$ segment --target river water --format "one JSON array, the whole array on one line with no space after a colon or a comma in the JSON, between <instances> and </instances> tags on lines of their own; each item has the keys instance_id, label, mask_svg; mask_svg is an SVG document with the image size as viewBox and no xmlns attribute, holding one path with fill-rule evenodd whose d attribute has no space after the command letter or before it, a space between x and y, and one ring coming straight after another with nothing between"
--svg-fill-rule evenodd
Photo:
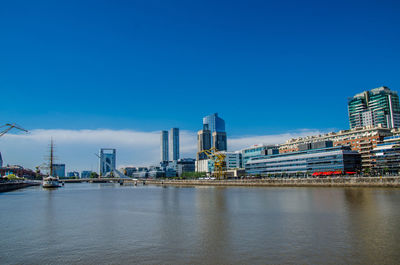
<instances>
[{"instance_id":1,"label":"river water","mask_svg":"<svg viewBox=\"0 0 400 265\"><path fill-rule=\"evenodd\" d=\"M400 264L400 189L352 188L202 187L121 186L114 184L85 184L68 184L57 190L46 190L36 187L0 194L0 264Z\"/></svg>"}]
</instances>

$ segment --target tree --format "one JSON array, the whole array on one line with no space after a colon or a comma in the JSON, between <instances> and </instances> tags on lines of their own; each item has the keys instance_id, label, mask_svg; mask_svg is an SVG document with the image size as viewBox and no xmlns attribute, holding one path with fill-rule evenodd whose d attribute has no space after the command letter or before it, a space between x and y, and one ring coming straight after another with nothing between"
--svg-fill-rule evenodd
<instances>
[{"instance_id":1,"label":"tree","mask_svg":"<svg viewBox=\"0 0 400 265\"><path fill-rule=\"evenodd\" d=\"M389 168L387 167L384 168L385 175L387 175L389 171Z\"/></svg>"},{"instance_id":2,"label":"tree","mask_svg":"<svg viewBox=\"0 0 400 265\"><path fill-rule=\"evenodd\" d=\"M181 177L186 178L202 178L206 177L206 172L183 172L181 176Z\"/></svg>"},{"instance_id":3,"label":"tree","mask_svg":"<svg viewBox=\"0 0 400 265\"><path fill-rule=\"evenodd\" d=\"M93 178L97 178L100 176L95 172L91 172L90 176L88 177Z\"/></svg>"},{"instance_id":4,"label":"tree","mask_svg":"<svg viewBox=\"0 0 400 265\"><path fill-rule=\"evenodd\" d=\"M20 179L14 174L10 174L5 176L8 180L15 180Z\"/></svg>"}]
</instances>

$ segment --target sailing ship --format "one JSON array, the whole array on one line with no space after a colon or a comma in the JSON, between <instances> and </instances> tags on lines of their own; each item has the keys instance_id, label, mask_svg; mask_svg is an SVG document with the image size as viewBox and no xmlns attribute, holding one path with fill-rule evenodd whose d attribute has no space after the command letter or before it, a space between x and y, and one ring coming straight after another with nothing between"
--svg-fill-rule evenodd
<instances>
[{"instance_id":1,"label":"sailing ship","mask_svg":"<svg viewBox=\"0 0 400 265\"><path fill-rule=\"evenodd\" d=\"M49 174L48 176L43 178L42 187L45 188L56 188L60 187L59 177L53 176L53 169L54 151L54 146L52 138L51 140L50 149Z\"/></svg>"}]
</instances>

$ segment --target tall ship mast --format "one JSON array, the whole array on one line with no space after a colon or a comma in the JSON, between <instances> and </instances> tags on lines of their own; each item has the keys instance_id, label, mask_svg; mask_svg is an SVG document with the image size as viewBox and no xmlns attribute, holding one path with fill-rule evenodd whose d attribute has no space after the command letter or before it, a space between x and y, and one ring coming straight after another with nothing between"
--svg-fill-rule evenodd
<instances>
[{"instance_id":1,"label":"tall ship mast","mask_svg":"<svg viewBox=\"0 0 400 265\"><path fill-rule=\"evenodd\" d=\"M50 161L49 168L49 176L44 178L43 177L43 182L42 184L43 188L56 188L60 187L59 179L57 176L53 176L54 174L53 170L54 156L54 146L53 139L51 139L50 148L50 152L49 163Z\"/></svg>"},{"instance_id":2,"label":"tall ship mast","mask_svg":"<svg viewBox=\"0 0 400 265\"><path fill-rule=\"evenodd\" d=\"M54 145L53 140L51 137L50 150L50 157L49 161L50 159L49 170L49 176L53 176L53 172L54 156Z\"/></svg>"}]
</instances>

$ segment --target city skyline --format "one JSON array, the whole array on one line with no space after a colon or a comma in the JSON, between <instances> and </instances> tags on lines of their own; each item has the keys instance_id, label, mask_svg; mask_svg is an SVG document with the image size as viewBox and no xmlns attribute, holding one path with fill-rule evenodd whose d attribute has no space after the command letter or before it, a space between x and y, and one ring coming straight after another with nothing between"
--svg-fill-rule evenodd
<instances>
[{"instance_id":1,"label":"city skyline","mask_svg":"<svg viewBox=\"0 0 400 265\"><path fill-rule=\"evenodd\" d=\"M396 264L400 260L398 232L400 214L397 209L400 196L400 0L284 0L204 0L198 1L164 0L103 1L93 0L19 0L2 2L0 11L0 192L1 261L5 264L263 264Z\"/></svg>"},{"instance_id":2,"label":"city skyline","mask_svg":"<svg viewBox=\"0 0 400 265\"><path fill-rule=\"evenodd\" d=\"M61 162L66 164L66 171L72 171L76 170L80 171L87 170L95 171L99 166L93 159L85 155L85 145L88 150L102 146L111 146L114 148L122 150L122 159L116 163L117 168L128 166L143 166L156 165L160 162L155 159L155 135L160 132L151 132L128 130L112 130L108 129L88 130L67 130L57 129L53 130L33 129L29 135L21 134L7 134L2 138L9 139L3 146L1 141L0 146L3 156L3 160L4 164L19 165L30 168L40 165L43 161L38 160L35 151L32 150L29 158L20 154L29 148L40 150L51 137L57 135L61 142L68 143L66 148L63 152ZM228 139L228 151L235 151L255 145L260 144L282 144L288 139L299 137L322 134L338 130L338 128L321 130L315 129L300 129L278 134L266 134L235 136ZM183 130L182 158L195 158L198 150L198 132L186 130ZM220 132L225 133L225 121L219 118L217 112L203 117L203 127L208 128L210 121L217 117L222 121L222 125ZM165 131L165 137L166 157L170 156L168 131ZM4 151L8 154L8 159L4 159ZM158 154L160 151L160 141L158 141ZM77 145L76 147L71 147L71 142ZM93 139L98 136L98 141ZM229 142L234 142L231 147ZM161 144L163 138L161 133ZM349 129L349 127L340 129ZM40 141L42 145L38 146ZM28 139L34 140L33 142Z\"/></svg>"},{"instance_id":3,"label":"city skyline","mask_svg":"<svg viewBox=\"0 0 400 265\"><path fill-rule=\"evenodd\" d=\"M49 139L53 137L56 147L56 163L61 163L66 164L66 171L81 171L85 170L98 171L98 158L94 154L98 153L99 149L105 146L116 149L118 153L117 164L117 168L124 166L146 166L159 164L160 160L160 131L147 132L124 130L33 130L28 134L21 134L11 133L3 136L0 142L0 148L3 160L3 165L12 165L17 164L25 167L34 169L36 166L44 163ZM324 133L329 131L313 130L299 130L287 132L282 134L246 135L240 137L228 138L228 143L229 151L235 151L256 144L261 144L265 143L276 144L282 143L291 138L319 134ZM180 130L180 158L195 158L197 150L197 131Z\"/></svg>"}]
</instances>

